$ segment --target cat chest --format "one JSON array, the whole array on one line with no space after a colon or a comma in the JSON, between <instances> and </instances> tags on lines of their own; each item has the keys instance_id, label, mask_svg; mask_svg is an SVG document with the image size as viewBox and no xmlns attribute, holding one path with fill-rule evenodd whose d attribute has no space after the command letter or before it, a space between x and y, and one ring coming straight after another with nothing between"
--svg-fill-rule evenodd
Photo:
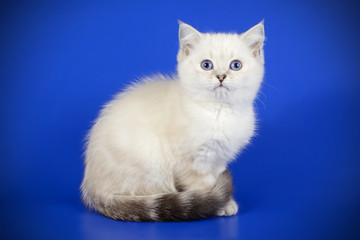
<instances>
[{"instance_id":1,"label":"cat chest","mask_svg":"<svg viewBox=\"0 0 360 240\"><path fill-rule=\"evenodd\" d=\"M205 114L197 120L198 129L194 131L196 134L195 138L200 151L205 150L213 152L216 152L230 156L234 154L243 146L247 144L254 131L254 121L251 114L241 114L230 111L223 110L221 111L216 111Z\"/></svg>"}]
</instances>

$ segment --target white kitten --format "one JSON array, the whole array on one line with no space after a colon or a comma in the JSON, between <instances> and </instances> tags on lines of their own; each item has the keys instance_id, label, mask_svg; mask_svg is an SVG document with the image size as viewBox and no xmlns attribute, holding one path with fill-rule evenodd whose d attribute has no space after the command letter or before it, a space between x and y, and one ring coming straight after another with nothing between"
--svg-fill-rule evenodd
<instances>
[{"instance_id":1,"label":"white kitten","mask_svg":"<svg viewBox=\"0 0 360 240\"><path fill-rule=\"evenodd\" d=\"M264 72L264 58L262 49L264 40L264 26L261 22L243 34L215 34L201 33L185 23L179 22L179 33L180 47L178 55L178 77L171 78L160 75L150 78L144 79L143 83L135 84L120 94L106 105L89 133L86 152L86 165L84 177L81 187L83 200L89 207L113 219L136 221L176 221L193 220L216 215L233 215L237 213L238 208L232 197L232 181L230 173L226 169L227 165L248 143L254 132L255 122L253 103L261 83Z\"/></svg>"}]
</instances>

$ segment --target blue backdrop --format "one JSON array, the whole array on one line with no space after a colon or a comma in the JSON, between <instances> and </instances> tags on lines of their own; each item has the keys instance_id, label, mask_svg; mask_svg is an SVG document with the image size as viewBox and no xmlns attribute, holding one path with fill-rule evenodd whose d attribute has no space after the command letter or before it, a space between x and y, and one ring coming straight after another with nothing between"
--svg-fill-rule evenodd
<instances>
[{"instance_id":1,"label":"blue backdrop","mask_svg":"<svg viewBox=\"0 0 360 240\"><path fill-rule=\"evenodd\" d=\"M251 1L132 1L2 1L0 8L0 137L0 207L0 239L146 239L274 239L278 240L317 239L360 239L360 157L359 36L359 5L354 1L269 1L265 0ZM265 80L256 105L259 121L259 130L251 145L230 168L234 176L235 196L241 207L237 216L186 223L127 223L114 221L85 209L80 200L79 188L83 171L82 155L83 140L102 104L133 79L156 72L173 73L176 65L178 18L203 31L243 32L264 18L267 39L265 47L266 69Z\"/></svg>"}]
</instances>

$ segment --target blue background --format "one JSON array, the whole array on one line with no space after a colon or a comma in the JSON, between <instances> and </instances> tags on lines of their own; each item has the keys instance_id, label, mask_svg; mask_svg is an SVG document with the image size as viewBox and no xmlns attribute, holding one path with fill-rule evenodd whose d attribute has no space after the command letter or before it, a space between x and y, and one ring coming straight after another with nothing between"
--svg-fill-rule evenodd
<instances>
[{"instance_id":1,"label":"blue background","mask_svg":"<svg viewBox=\"0 0 360 240\"><path fill-rule=\"evenodd\" d=\"M274 239L278 240L317 239L360 239L360 137L359 56L360 22L358 3L350 1L193 1L133 1L14 1L2 2L0 8L0 151L0 239L145 239ZM82 154L83 139L102 105L133 79L156 72L171 73L175 71L178 42L177 35L178 29L177 18L203 31L245 31L264 18L267 38L265 46L266 74L256 107L259 119L259 130L251 145L230 168L234 176L235 197L241 206L239 215L187 223L127 223L114 221L87 210L81 203L79 189L83 172Z\"/></svg>"}]
</instances>

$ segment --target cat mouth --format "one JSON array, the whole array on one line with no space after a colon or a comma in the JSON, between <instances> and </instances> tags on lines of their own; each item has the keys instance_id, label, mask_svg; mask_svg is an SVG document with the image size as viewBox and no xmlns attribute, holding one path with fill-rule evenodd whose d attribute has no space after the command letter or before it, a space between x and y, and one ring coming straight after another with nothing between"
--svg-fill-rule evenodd
<instances>
[{"instance_id":1,"label":"cat mouth","mask_svg":"<svg viewBox=\"0 0 360 240\"><path fill-rule=\"evenodd\" d=\"M229 88L223 85L222 84L221 82L220 85L217 86L213 89L216 90L229 90Z\"/></svg>"}]
</instances>

